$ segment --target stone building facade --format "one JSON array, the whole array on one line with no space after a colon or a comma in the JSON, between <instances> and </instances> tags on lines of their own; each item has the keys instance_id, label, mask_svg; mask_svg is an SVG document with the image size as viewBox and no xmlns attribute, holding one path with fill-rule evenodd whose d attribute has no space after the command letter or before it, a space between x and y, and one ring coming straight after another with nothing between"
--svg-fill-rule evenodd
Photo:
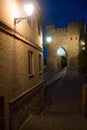
<instances>
[{"instance_id":1,"label":"stone building facade","mask_svg":"<svg viewBox=\"0 0 87 130\"><path fill-rule=\"evenodd\" d=\"M43 55L42 34L42 12L38 0L32 0L31 2L34 4L35 8L34 14L30 17L26 19L20 19L22 20L21 22L18 18L15 24L14 20L15 18L26 17L23 7L25 3L30 2L30 0L1 0L0 3L0 130L18 130L27 118L28 117L33 113L39 113L41 110L43 106L44 98L44 93L43 66Z\"/></svg>"},{"instance_id":2,"label":"stone building facade","mask_svg":"<svg viewBox=\"0 0 87 130\"><path fill-rule=\"evenodd\" d=\"M69 22L66 28L55 28L54 25L50 25L46 26L46 37L51 37L52 40L49 42L46 41L47 53L47 60L48 70L53 71L59 71L61 68L61 56L59 56L58 51L59 48L61 48L65 51L65 55L63 56L65 56L67 60L67 64L68 70L73 71L75 71L78 65L77 64L77 58L79 51L81 51L83 45L82 45L83 43L85 47L85 43L86 27L86 23L83 21L75 21L73 22Z\"/></svg>"}]
</instances>

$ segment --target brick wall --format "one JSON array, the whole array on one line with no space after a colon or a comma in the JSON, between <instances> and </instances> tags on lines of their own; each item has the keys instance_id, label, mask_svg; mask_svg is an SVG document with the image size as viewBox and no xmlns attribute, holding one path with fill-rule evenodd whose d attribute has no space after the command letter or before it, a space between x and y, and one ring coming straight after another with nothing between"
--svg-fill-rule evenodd
<instances>
[{"instance_id":1,"label":"brick wall","mask_svg":"<svg viewBox=\"0 0 87 130\"><path fill-rule=\"evenodd\" d=\"M22 111L19 107L21 102L19 100L19 106L12 109L9 109L9 103L17 99L20 99L21 96L26 95L27 90L29 93L34 90L35 93L37 93L34 88L37 87L37 91L39 88L38 84L42 83L41 88L42 91L43 89L43 67L42 68L42 73L39 72L39 56L41 53L42 59L43 59L42 37L42 29L41 31L41 35L37 35L39 34L36 32L30 27L29 26L26 20L23 21L17 25L14 26L14 17L17 16L19 17L24 15L23 6L23 1L11 0L2 0L0 4L0 50L0 97L3 96L5 101L4 109L5 111L5 129L7 130L11 129L9 127L9 122L11 125L11 120L13 121L14 119L17 120L17 116L13 116L12 112L15 111L16 113L18 109L18 114ZM31 77L29 77L28 70L28 52L30 49L33 53L34 57L34 75ZM24 98L23 100L24 104L22 105L25 110L28 106L27 101L26 102ZM23 123L29 114L30 116L30 112L24 115L23 111L22 113L25 118L23 119L22 120ZM39 9L37 8L38 17L41 22L41 17L39 17L41 13ZM16 122L16 123L18 127L16 128L15 126L15 130L17 130L19 126L20 123ZM29 97L25 99L30 101L30 97ZM45 95L41 94L41 97L44 98L43 96ZM43 65L43 60L42 60L41 64ZM34 95L36 96L32 98L36 98L38 96ZM10 104L12 108L13 106L14 105ZM39 90L39 94L41 93ZM44 102L40 103L43 104L43 103Z\"/></svg>"}]
</instances>

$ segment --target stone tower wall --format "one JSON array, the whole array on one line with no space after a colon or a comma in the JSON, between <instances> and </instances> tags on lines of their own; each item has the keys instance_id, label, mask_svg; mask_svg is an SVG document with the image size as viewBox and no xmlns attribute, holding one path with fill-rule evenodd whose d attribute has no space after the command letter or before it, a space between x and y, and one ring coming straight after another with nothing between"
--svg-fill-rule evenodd
<instances>
[{"instance_id":1,"label":"stone tower wall","mask_svg":"<svg viewBox=\"0 0 87 130\"><path fill-rule=\"evenodd\" d=\"M80 21L82 22L79 21L77 22L72 22L68 23L68 24L67 28L59 28L55 29L55 27L50 25L46 27L46 32L47 36L52 36L52 40L51 43L46 43L47 49L47 54L48 52L47 57L48 65L50 69L51 71L51 69L55 71L57 68L57 71L59 66L59 70L61 65L60 66L61 59L57 54L57 50L59 47L63 47L67 52L68 63L72 64L71 67L72 65L72 70L76 69L77 65L77 58L79 51L79 42L82 34L84 34L85 30L85 26L84 22ZM70 62L73 61L72 63Z\"/></svg>"},{"instance_id":2,"label":"stone tower wall","mask_svg":"<svg viewBox=\"0 0 87 130\"><path fill-rule=\"evenodd\" d=\"M78 22L74 22L68 23L67 32L67 37L68 41L67 39L68 42L67 42L69 50L68 48L68 56L69 66L68 66L71 71L74 70L76 70L77 66L78 67L77 63L77 59L79 51L79 46L81 38L81 35L84 34L84 30L85 32L84 27L84 22L80 21L76 21Z\"/></svg>"}]
</instances>

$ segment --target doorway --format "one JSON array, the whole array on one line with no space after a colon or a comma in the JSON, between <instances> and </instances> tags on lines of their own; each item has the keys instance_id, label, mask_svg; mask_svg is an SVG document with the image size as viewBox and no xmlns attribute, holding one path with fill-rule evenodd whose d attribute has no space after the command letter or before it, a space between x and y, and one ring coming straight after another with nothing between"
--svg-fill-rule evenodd
<instances>
[{"instance_id":1,"label":"doorway","mask_svg":"<svg viewBox=\"0 0 87 130\"><path fill-rule=\"evenodd\" d=\"M60 68L62 69L66 67L67 67L67 48L61 47L60 46L57 50L58 61L60 61L60 65L61 67Z\"/></svg>"}]
</instances>

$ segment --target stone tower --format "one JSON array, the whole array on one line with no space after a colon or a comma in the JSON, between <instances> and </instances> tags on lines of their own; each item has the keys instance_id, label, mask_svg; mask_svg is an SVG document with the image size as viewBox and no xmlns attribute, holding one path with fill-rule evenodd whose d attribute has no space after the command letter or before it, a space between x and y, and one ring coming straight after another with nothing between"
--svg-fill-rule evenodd
<instances>
[{"instance_id":1,"label":"stone tower","mask_svg":"<svg viewBox=\"0 0 87 130\"><path fill-rule=\"evenodd\" d=\"M67 27L65 28L57 28L57 29L53 26L55 25L50 25L46 26L46 37L51 37L52 40L50 42L46 42L47 52L47 61L48 67L50 71L59 71L61 68L61 56L59 56L58 51L59 48L62 48L65 52L64 56L67 58L67 64L68 70L72 71L76 70L77 66L77 57L80 50L80 47L81 41L84 41L84 37L86 30L86 25L84 21L75 21L77 22L72 22L68 23Z\"/></svg>"}]
</instances>

